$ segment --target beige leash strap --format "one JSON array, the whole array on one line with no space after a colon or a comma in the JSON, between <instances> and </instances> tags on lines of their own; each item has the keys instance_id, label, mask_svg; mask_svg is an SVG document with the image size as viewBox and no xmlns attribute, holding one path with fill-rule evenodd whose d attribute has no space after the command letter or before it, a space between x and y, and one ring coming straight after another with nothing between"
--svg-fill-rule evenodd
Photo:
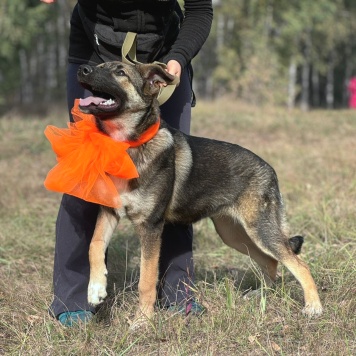
<instances>
[{"instance_id":1,"label":"beige leash strap","mask_svg":"<svg viewBox=\"0 0 356 356\"><path fill-rule=\"evenodd\" d=\"M125 38L124 42L122 46L122 61L127 64L143 64L138 61L136 56L137 44L137 34L132 32L128 32ZM157 98L160 106L167 101L173 93L175 89L179 82L179 78L177 76L174 81L170 84L161 88ZM166 64L159 62L155 61L154 64L158 64L166 68Z\"/></svg>"}]
</instances>

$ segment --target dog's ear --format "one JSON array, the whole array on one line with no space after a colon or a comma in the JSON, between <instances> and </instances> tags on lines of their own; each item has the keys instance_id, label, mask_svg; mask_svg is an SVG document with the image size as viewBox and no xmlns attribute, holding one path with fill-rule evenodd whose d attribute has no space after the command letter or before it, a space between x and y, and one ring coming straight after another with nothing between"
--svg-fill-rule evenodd
<instances>
[{"instance_id":1,"label":"dog's ear","mask_svg":"<svg viewBox=\"0 0 356 356\"><path fill-rule=\"evenodd\" d=\"M163 64L143 64L136 66L141 75L144 80L144 93L150 95L156 95L159 93L161 86L169 85L175 81L176 77L170 74L166 70L166 66Z\"/></svg>"}]
</instances>

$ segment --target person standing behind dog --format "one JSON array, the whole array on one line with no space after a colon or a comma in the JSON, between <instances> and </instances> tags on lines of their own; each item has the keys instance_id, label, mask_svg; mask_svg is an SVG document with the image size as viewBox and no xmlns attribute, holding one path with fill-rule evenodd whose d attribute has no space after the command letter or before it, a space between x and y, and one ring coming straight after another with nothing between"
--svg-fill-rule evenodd
<instances>
[{"instance_id":1,"label":"person standing behind dog","mask_svg":"<svg viewBox=\"0 0 356 356\"><path fill-rule=\"evenodd\" d=\"M348 84L349 98L349 108L352 109L356 109L356 76L351 78Z\"/></svg>"},{"instance_id":2,"label":"person standing behind dog","mask_svg":"<svg viewBox=\"0 0 356 356\"><path fill-rule=\"evenodd\" d=\"M92 93L80 86L76 77L79 66L84 63L95 65L108 61L121 60L121 47L127 32L138 33L137 60L144 63L158 61L166 63L168 73L180 77L180 83L170 99L161 106L161 117L173 127L188 134L190 130L191 109L194 98L191 86L192 80L191 61L202 47L210 32L213 17L212 0L184 0L184 16L176 0L78 0L71 17L67 78L67 97L69 114L76 98L86 98ZM79 321L87 322L94 315L95 309L87 303L87 290L89 278L89 267L88 250L95 226L99 206L65 194L62 199L56 223L56 241L53 279L54 299L49 310L63 325L70 326ZM162 237L159 283L159 298L161 307L184 313L201 313L204 308L195 301L191 288L194 278L192 247L193 230L191 226L179 225L166 225ZM56 0L40 0L46 3L52 3Z\"/></svg>"}]
</instances>

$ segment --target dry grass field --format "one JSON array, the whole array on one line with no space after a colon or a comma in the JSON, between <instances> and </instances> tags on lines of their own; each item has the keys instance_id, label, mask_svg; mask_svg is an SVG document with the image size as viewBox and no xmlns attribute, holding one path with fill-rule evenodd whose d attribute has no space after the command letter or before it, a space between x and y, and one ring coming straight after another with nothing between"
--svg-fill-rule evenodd
<instances>
[{"instance_id":1,"label":"dry grass field","mask_svg":"<svg viewBox=\"0 0 356 356\"><path fill-rule=\"evenodd\" d=\"M45 191L43 181L48 171L55 164L55 158L42 132L48 123L64 127L67 117L64 111L53 112L42 119L35 115L10 113L0 119L0 355L356 355L356 111L314 111L307 113L276 108L255 108L224 99L214 102L200 102L193 112L192 134L234 142L246 147L260 155L276 169L286 204L288 216L293 234L303 234L305 239L302 256L309 264L318 286L325 311L319 319L308 319L301 314L303 298L300 286L286 269L280 267L278 281L273 289L262 288L260 297L250 300L243 299L243 291L259 283L259 271L247 258L223 245L209 221L198 222L195 227L196 292L200 301L208 308L208 312L199 318L185 318L158 311L152 325L140 333L129 333L127 319L133 314L137 303L137 291L139 251L138 241L128 223L120 225L109 249L109 296L92 323L74 328L64 328L48 315L47 309L52 297L51 292L55 220L61 195Z\"/></svg>"}]
</instances>

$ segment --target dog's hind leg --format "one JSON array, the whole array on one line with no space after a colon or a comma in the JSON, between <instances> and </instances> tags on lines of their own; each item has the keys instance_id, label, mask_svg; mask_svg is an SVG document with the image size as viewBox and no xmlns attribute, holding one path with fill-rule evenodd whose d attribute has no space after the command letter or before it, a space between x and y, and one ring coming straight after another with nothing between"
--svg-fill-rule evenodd
<instances>
[{"instance_id":1,"label":"dog's hind leg","mask_svg":"<svg viewBox=\"0 0 356 356\"><path fill-rule=\"evenodd\" d=\"M289 239L285 238L281 228L274 226L264 220L263 226L258 227L243 227L239 223L235 223L232 217L214 217L213 220L217 231L225 243L239 251L250 256L259 264L264 274L267 285L270 285L275 280L278 262L280 262L289 269L301 285L304 293L305 305L303 311L306 315L315 316L322 314L322 308L315 283L308 268L307 264L300 259L296 254L300 248L301 243L296 245L296 238ZM268 235L274 233L274 238Z\"/></svg>"},{"instance_id":2,"label":"dog's hind leg","mask_svg":"<svg viewBox=\"0 0 356 356\"><path fill-rule=\"evenodd\" d=\"M248 235L262 251L280 262L289 269L301 285L304 293L305 306L302 312L310 316L316 316L322 314L322 308L315 283L308 267L306 263L301 260L297 254L300 250L302 242L302 238L298 239L298 237L288 238L281 225L275 222L280 220L275 216L273 216L273 212L268 212L268 216L261 216L256 220L257 224L246 224L245 228Z\"/></svg>"},{"instance_id":3,"label":"dog's hind leg","mask_svg":"<svg viewBox=\"0 0 356 356\"><path fill-rule=\"evenodd\" d=\"M271 286L276 278L278 261L272 257L262 252L250 238L247 234L243 226L229 216L217 216L212 218L216 230L219 235L225 244L250 257L259 265L263 273L265 282L267 286Z\"/></svg>"},{"instance_id":4,"label":"dog's hind leg","mask_svg":"<svg viewBox=\"0 0 356 356\"><path fill-rule=\"evenodd\" d=\"M89 250L90 272L90 278L88 288L88 302L95 306L102 303L107 294L106 290L107 282L107 271L105 261L105 253L108 245L119 220L113 211L109 209L101 207L99 212L93 237L90 244Z\"/></svg>"}]
</instances>

